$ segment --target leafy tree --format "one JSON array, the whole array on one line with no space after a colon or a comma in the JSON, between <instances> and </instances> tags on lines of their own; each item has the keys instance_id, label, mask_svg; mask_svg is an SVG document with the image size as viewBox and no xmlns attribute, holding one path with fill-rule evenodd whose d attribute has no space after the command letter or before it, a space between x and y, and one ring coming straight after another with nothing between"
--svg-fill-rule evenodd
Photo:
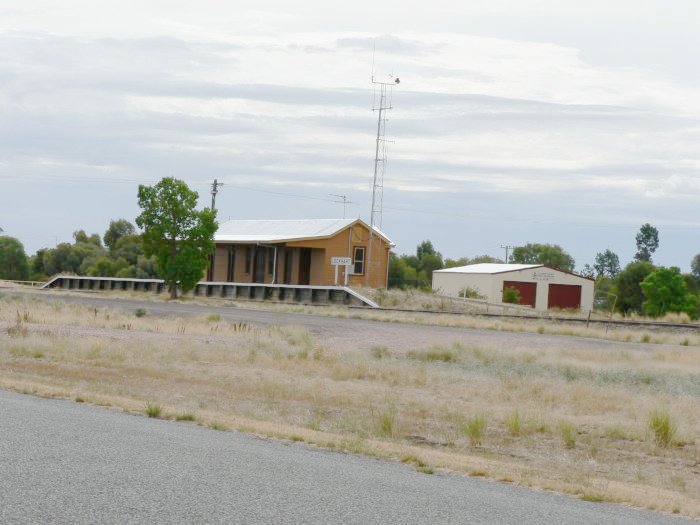
<instances>
[{"instance_id":1,"label":"leafy tree","mask_svg":"<svg viewBox=\"0 0 700 525\"><path fill-rule=\"evenodd\" d=\"M514 248L509 262L524 264L544 264L551 267L567 271L573 271L575 264L573 257L566 252L558 245L531 243L526 244L528 245Z\"/></svg>"},{"instance_id":2,"label":"leafy tree","mask_svg":"<svg viewBox=\"0 0 700 525\"><path fill-rule=\"evenodd\" d=\"M444 266L445 268L449 268L465 266L470 264L470 259L466 257L464 257L454 260L449 258L444 260Z\"/></svg>"},{"instance_id":3,"label":"leafy tree","mask_svg":"<svg viewBox=\"0 0 700 525\"><path fill-rule=\"evenodd\" d=\"M103 237L104 243L112 252L115 249L117 241L126 236L133 236L136 232L134 226L126 219L111 220L108 228Z\"/></svg>"},{"instance_id":4,"label":"leafy tree","mask_svg":"<svg viewBox=\"0 0 700 525\"><path fill-rule=\"evenodd\" d=\"M659 243L658 230L648 223L646 223L640 227L640 229L636 236L637 252L634 257L636 261L644 261L651 262L651 257L658 247Z\"/></svg>"},{"instance_id":5,"label":"leafy tree","mask_svg":"<svg viewBox=\"0 0 700 525\"><path fill-rule=\"evenodd\" d=\"M650 262L644 261L636 261L627 265L620 273L615 281L615 290L618 296L618 308L622 311L626 313L633 311L641 312L644 297L640 284L648 275L654 271L654 267Z\"/></svg>"},{"instance_id":6,"label":"leafy tree","mask_svg":"<svg viewBox=\"0 0 700 525\"><path fill-rule=\"evenodd\" d=\"M696 254L691 262L691 272L694 277L698 280L700 281L700 253Z\"/></svg>"},{"instance_id":7,"label":"leafy tree","mask_svg":"<svg viewBox=\"0 0 700 525\"><path fill-rule=\"evenodd\" d=\"M121 236L114 244L109 253L115 258L123 258L128 261L130 265L137 265L138 257L144 255L141 236L134 234Z\"/></svg>"},{"instance_id":8,"label":"leafy tree","mask_svg":"<svg viewBox=\"0 0 700 525\"><path fill-rule=\"evenodd\" d=\"M616 298L617 294L614 282L609 276L601 275L596 279L594 287L594 308L598 310L603 310L609 312L613 309L616 303Z\"/></svg>"},{"instance_id":9,"label":"leafy tree","mask_svg":"<svg viewBox=\"0 0 700 525\"><path fill-rule=\"evenodd\" d=\"M214 250L213 236L217 228L214 211L207 208L201 211L195 210L198 194L188 188L184 182L167 176L154 186L139 185L138 202L143 211L136 219L137 225L144 231L142 235L144 251L147 256L155 255L159 273L168 286L171 298L177 298L177 283L184 293L189 290L202 278L210 255Z\"/></svg>"},{"instance_id":10,"label":"leafy tree","mask_svg":"<svg viewBox=\"0 0 700 525\"><path fill-rule=\"evenodd\" d=\"M98 247L102 247L101 239L97 233L88 236L84 230L78 230L73 233L73 237L76 244L82 243L87 244L91 244Z\"/></svg>"},{"instance_id":11,"label":"leafy tree","mask_svg":"<svg viewBox=\"0 0 700 525\"><path fill-rule=\"evenodd\" d=\"M487 255L480 255L473 258L463 257L456 260L450 259L446 259L444 262L444 267L449 268L469 265L473 264L486 263L504 263L501 259Z\"/></svg>"},{"instance_id":12,"label":"leafy tree","mask_svg":"<svg viewBox=\"0 0 700 525\"><path fill-rule=\"evenodd\" d=\"M46 277L46 271L44 265L44 255L48 248L42 248L37 251L35 255L31 257L30 261L30 265L31 279L37 281L44 280Z\"/></svg>"},{"instance_id":13,"label":"leafy tree","mask_svg":"<svg viewBox=\"0 0 700 525\"><path fill-rule=\"evenodd\" d=\"M693 319L697 318L698 310L698 297L688 293L685 282L679 268L675 267L667 268L661 267L649 274L640 284L645 298L643 305L644 312L648 315L654 317L659 317L669 312L685 312Z\"/></svg>"},{"instance_id":14,"label":"leafy tree","mask_svg":"<svg viewBox=\"0 0 700 525\"><path fill-rule=\"evenodd\" d=\"M580 272L580 276L592 278L595 276L595 272L593 267L590 264L586 263Z\"/></svg>"},{"instance_id":15,"label":"leafy tree","mask_svg":"<svg viewBox=\"0 0 700 525\"><path fill-rule=\"evenodd\" d=\"M428 240L424 240L417 246L416 253L417 258L420 260L426 255L440 255L434 248L432 242Z\"/></svg>"},{"instance_id":16,"label":"leafy tree","mask_svg":"<svg viewBox=\"0 0 700 525\"><path fill-rule=\"evenodd\" d=\"M0 279L17 280L27 280L29 277L29 263L23 245L18 239L7 236L0 236Z\"/></svg>"},{"instance_id":17,"label":"leafy tree","mask_svg":"<svg viewBox=\"0 0 700 525\"><path fill-rule=\"evenodd\" d=\"M615 253L608 249L607 248L604 252L596 254L595 261L593 267L596 273L596 276L607 276L613 279L617 277L620 272L620 268L619 257Z\"/></svg>"},{"instance_id":18,"label":"leafy tree","mask_svg":"<svg viewBox=\"0 0 700 525\"><path fill-rule=\"evenodd\" d=\"M389 285L392 287L396 287L404 289L408 287L414 287L418 285L417 278L417 269L406 261L410 258L404 255L400 257L392 253L390 254L389 269Z\"/></svg>"}]
</instances>

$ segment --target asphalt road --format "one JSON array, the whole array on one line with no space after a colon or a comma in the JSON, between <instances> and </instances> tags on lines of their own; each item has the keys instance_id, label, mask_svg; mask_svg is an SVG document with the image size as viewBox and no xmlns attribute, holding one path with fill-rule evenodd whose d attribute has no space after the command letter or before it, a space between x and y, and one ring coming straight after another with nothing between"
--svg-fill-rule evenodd
<instances>
[{"instance_id":1,"label":"asphalt road","mask_svg":"<svg viewBox=\"0 0 700 525\"><path fill-rule=\"evenodd\" d=\"M320 450L302 444L290 444L185 424L147 418L61 400L43 399L0 390L0 523L273 523L288 524L310 523L405 524L428 523L533 524L689 524L690 520L613 505L586 502L570 497L455 475L418 473L405 465Z\"/></svg>"}]
</instances>

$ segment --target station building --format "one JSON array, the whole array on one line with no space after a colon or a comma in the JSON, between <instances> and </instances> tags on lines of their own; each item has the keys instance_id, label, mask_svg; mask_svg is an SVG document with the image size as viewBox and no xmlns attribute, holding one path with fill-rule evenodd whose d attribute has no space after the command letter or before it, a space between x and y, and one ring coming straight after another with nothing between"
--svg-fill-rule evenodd
<instances>
[{"instance_id":1,"label":"station building","mask_svg":"<svg viewBox=\"0 0 700 525\"><path fill-rule=\"evenodd\" d=\"M360 219L313 219L309 220L230 220L220 224L214 238L216 249L207 273L207 281L222 282L280 284L319 286L344 285L355 287L386 288L388 283L389 250L394 246L391 240L376 227L370 236L370 226Z\"/></svg>"}]
</instances>

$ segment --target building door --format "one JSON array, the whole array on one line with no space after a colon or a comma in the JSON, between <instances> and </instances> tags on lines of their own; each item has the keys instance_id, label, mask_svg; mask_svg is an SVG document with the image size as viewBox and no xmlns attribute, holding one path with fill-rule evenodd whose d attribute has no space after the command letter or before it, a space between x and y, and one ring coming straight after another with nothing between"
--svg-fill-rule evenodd
<instances>
[{"instance_id":1,"label":"building door","mask_svg":"<svg viewBox=\"0 0 700 525\"><path fill-rule=\"evenodd\" d=\"M518 291L520 296L519 304L535 307L536 301L536 293L537 283L533 282L508 281L504 281L503 286L504 293L507 288L512 288Z\"/></svg>"},{"instance_id":2,"label":"building door","mask_svg":"<svg viewBox=\"0 0 700 525\"><path fill-rule=\"evenodd\" d=\"M575 309L580 309L582 287L579 285L549 284L548 303L548 308L557 308L564 309L568 308Z\"/></svg>"},{"instance_id":3,"label":"building door","mask_svg":"<svg viewBox=\"0 0 700 525\"><path fill-rule=\"evenodd\" d=\"M258 247L255 252L254 283L265 283L265 269L266 249Z\"/></svg>"},{"instance_id":4,"label":"building door","mask_svg":"<svg viewBox=\"0 0 700 525\"><path fill-rule=\"evenodd\" d=\"M310 284L311 262L311 248L300 248L299 269L299 275L298 284L305 285Z\"/></svg>"}]
</instances>

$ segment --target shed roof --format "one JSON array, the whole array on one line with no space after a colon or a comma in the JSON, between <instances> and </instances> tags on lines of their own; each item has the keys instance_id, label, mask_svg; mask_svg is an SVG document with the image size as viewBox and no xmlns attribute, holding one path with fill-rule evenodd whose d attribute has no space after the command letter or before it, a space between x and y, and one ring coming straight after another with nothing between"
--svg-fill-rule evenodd
<instances>
[{"instance_id":1,"label":"shed roof","mask_svg":"<svg viewBox=\"0 0 700 525\"><path fill-rule=\"evenodd\" d=\"M438 270L434 273L453 273L476 274L493 274L517 271L534 268L543 267L543 264L517 264L495 263L478 263L480 264L475 264Z\"/></svg>"},{"instance_id":2,"label":"shed roof","mask_svg":"<svg viewBox=\"0 0 700 525\"><path fill-rule=\"evenodd\" d=\"M351 226L358 223L369 229L368 225L360 219L301 219L297 220L231 220L221 223L214 237L216 242L234 242L243 243L266 242L283 242L326 238L330 237ZM390 244L394 245L388 237L375 227L374 232Z\"/></svg>"}]
</instances>

